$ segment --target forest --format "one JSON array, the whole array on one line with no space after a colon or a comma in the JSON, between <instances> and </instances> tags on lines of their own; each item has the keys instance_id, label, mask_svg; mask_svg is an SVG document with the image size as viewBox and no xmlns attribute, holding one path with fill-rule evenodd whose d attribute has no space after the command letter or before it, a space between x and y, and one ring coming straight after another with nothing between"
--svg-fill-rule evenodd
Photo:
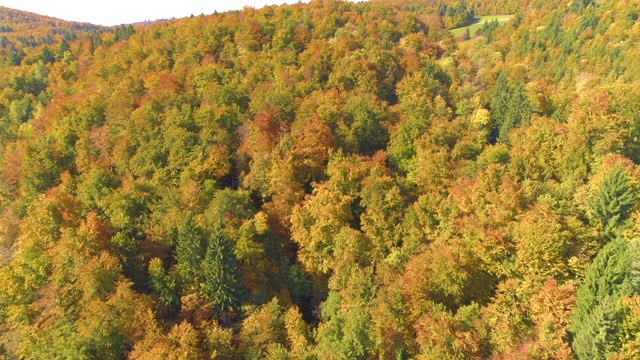
<instances>
[{"instance_id":1,"label":"forest","mask_svg":"<svg viewBox=\"0 0 640 360\"><path fill-rule=\"evenodd\" d=\"M150 23L106 27L70 22L0 7L0 359L229 359L312 360L351 359L502 360L529 359L630 360L640 358L640 49L640 3L634 0L373 0L359 3L337 0L314 0L309 3L255 8ZM513 15L507 21L486 23L477 31L455 36L450 30L472 24L478 16Z\"/></svg>"}]
</instances>

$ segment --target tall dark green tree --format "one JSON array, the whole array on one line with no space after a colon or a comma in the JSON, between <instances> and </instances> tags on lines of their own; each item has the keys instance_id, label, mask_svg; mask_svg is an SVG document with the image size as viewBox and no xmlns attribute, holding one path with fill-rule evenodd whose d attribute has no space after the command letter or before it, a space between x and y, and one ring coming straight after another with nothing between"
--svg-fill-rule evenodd
<instances>
[{"instance_id":1,"label":"tall dark green tree","mask_svg":"<svg viewBox=\"0 0 640 360\"><path fill-rule=\"evenodd\" d=\"M240 303L242 289L240 283L240 273L237 264L237 260L231 243L222 233L220 229L216 229L210 237L206 255L202 264L203 281L202 285L206 298L213 303L215 316L221 316L225 314L232 314L238 311Z\"/></svg>"},{"instance_id":2,"label":"tall dark green tree","mask_svg":"<svg viewBox=\"0 0 640 360\"><path fill-rule=\"evenodd\" d=\"M42 61L46 64L52 64L54 61L55 63L55 54L48 48L50 47L45 46L42 52L41 57Z\"/></svg>"},{"instance_id":3,"label":"tall dark green tree","mask_svg":"<svg viewBox=\"0 0 640 360\"><path fill-rule=\"evenodd\" d=\"M600 228L603 240L610 240L616 237L624 227L631 213L635 207L636 201L636 196L621 165L617 165L606 175L599 188L596 198L590 204L594 212L592 220L593 225Z\"/></svg>"},{"instance_id":4,"label":"tall dark green tree","mask_svg":"<svg viewBox=\"0 0 640 360\"><path fill-rule=\"evenodd\" d=\"M70 46L67 40L63 39L60 43L57 50L56 59L59 60L63 59L64 57L65 52L70 50Z\"/></svg>"},{"instance_id":5,"label":"tall dark green tree","mask_svg":"<svg viewBox=\"0 0 640 360\"><path fill-rule=\"evenodd\" d=\"M519 125L524 121L529 120L533 114L534 110L525 92L524 84L520 81L509 88L509 98L504 121L500 128L500 136L504 141L509 130Z\"/></svg>"},{"instance_id":6,"label":"tall dark green tree","mask_svg":"<svg viewBox=\"0 0 640 360\"><path fill-rule=\"evenodd\" d=\"M114 40L117 41L124 40L128 40L135 32L135 28L131 25L120 25L115 28L115 35Z\"/></svg>"},{"instance_id":7,"label":"tall dark green tree","mask_svg":"<svg viewBox=\"0 0 640 360\"><path fill-rule=\"evenodd\" d=\"M490 142L495 142L497 139L499 134L498 130L505 121L506 111L509 101L509 87L508 80L504 72L500 71L497 76L495 84L493 88L492 99L490 104L491 112L491 118L493 125L492 133L490 135Z\"/></svg>"},{"instance_id":8,"label":"tall dark green tree","mask_svg":"<svg viewBox=\"0 0 640 360\"><path fill-rule=\"evenodd\" d=\"M206 250L205 243L205 236L203 231L196 223L191 212L188 212L178 233L175 255L179 267L184 278L189 282L197 278L201 264L204 258Z\"/></svg>"},{"instance_id":9,"label":"tall dark green tree","mask_svg":"<svg viewBox=\"0 0 640 360\"><path fill-rule=\"evenodd\" d=\"M148 267L149 277L149 284L158 297L159 301L172 310L178 303L178 298L175 291L175 281L167 274L161 259L157 258L153 258L150 262Z\"/></svg>"},{"instance_id":10,"label":"tall dark green tree","mask_svg":"<svg viewBox=\"0 0 640 360\"><path fill-rule=\"evenodd\" d=\"M524 86L520 81L514 85L510 85L505 73L501 71L498 74L493 90L492 99L490 104L493 127L489 140L493 143L497 140L503 143L507 141L507 136L510 130L521 124L522 122L530 119L534 110L525 92Z\"/></svg>"},{"instance_id":11,"label":"tall dark green tree","mask_svg":"<svg viewBox=\"0 0 640 360\"><path fill-rule=\"evenodd\" d=\"M607 355L615 352L620 347L617 342L618 322L615 307L616 302L619 297L637 295L640 289L638 285L638 273L633 269L637 252L636 248L624 239L617 239L604 246L586 270L584 281L578 290L575 315L572 321L571 331L574 335L572 346L579 359L605 359Z\"/></svg>"},{"instance_id":12,"label":"tall dark green tree","mask_svg":"<svg viewBox=\"0 0 640 360\"><path fill-rule=\"evenodd\" d=\"M606 359L608 354L614 353L619 347L617 340L618 321L615 306L615 300L611 297L606 297L605 300L598 305L587 314L583 326L574 338L573 347L576 354L579 359L602 360Z\"/></svg>"}]
</instances>

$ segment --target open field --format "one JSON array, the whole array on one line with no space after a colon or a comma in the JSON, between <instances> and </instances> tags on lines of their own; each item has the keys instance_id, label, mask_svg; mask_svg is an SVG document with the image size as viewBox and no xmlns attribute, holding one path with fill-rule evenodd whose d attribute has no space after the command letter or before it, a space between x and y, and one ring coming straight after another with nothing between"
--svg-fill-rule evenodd
<instances>
[{"instance_id":1,"label":"open field","mask_svg":"<svg viewBox=\"0 0 640 360\"><path fill-rule=\"evenodd\" d=\"M475 19L477 20L471 25L450 30L451 33L456 36L459 36L465 33L468 28L470 33L473 36L474 33L483 26L485 22L489 22L495 20L502 23L507 21L514 17L512 15L493 15L489 16L484 16Z\"/></svg>"}]
</instances>

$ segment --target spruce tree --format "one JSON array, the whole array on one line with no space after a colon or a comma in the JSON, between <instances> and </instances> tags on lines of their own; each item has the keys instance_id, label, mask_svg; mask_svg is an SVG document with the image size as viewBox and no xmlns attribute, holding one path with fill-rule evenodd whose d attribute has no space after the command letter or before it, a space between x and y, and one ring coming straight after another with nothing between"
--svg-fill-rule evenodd
<instances>
[{"instance_id":1,"label":"spruce tree","mask_svg":"<svg viewBox=\"0 0 640 360\"><path fill-rule=\"evenodd\" d=\"M617 164L606 176L600 186L595 200L590 203L594 213L592 220L595 226L600 227L603 239L608 240L614 239L624 227L628 218L635 207L636 197L623 168Z\"/></svg>"},{"instance_id":2,"label":"spruce tree","mask_svg":"<svg viewBox=\"0 0 640 360\"><path fill-rule=\"evenodd\" d=\"M620 347L617 342L618 322L615 305L619 297L636 295L639 289L637 285L637 274L633 268L636 255L634 248L630 246L628 241L624 239L617 239L604 246L593 261L587 268L583 282L578 290L575 315L572 320L571 330L574 335L572 346L579 359L605 359L607 355L612 353Z\"/></svg>"},{"instance_id":3,"label":"spruce tree","mask_svg":"<svg viewBox=\"0 0 640 360\"><path fill-rule=\"evenodd\" d=\"M182 225L178 232L175 255L179 267L186 281L193 281L197 276L206 251L204 239L205 239L203 231L196 223L191 212L186 214Z\"/></svg>"},{"instance_id":4,"label":"spruce tree","mask_svg":"<svg viewBox=\"0 0 640 360\"><path fill-rule=\"evenodd\" d=\"M526 94L524 85L522 82L518 82L513 86L509 88L509 99L505 115L505 119L499 130L501 140L504 142L509 131L513 128L518 126L523 122L528 121L531 117L534 110Z\"/></svg>"},{"instance_id":5,"label":"spruce tree","mask_svg":"<svg viewBox=\"0 0 640 360\"><path fill-rule=\"evenodd\" d=\"M154 258L150 260L148 268L149 276L149 284L151 288L158 297L159 301L166 306L171 309L175 308L178 305L179 301L175 291L176 287L175 282L167 273L161 259L158 258Z\"/></svg>"},{"instance_id":6,"label":"spruce tree","mask_svg":"<svg viewBox=\"0 0 640 360\"><path fill-rule=\"evenodd\" d=\"M213 303L214 311L216 316L220 316L226 313L237 313L240 303L241 290L240 283L240 274L237 265L237 260L230 242L222 233L220 229L216 229L211 236L208 246L205 258L202 265L203 279L202 285L206 298Z\"/></svg>"},{"instance_id":7,"label":"spruce tree","mask_svg":"<svg viewBox=\"0 0 640 360\"><path fill-rule=\"evenodd\" d=\"M530 119L534 110L525 92L524 86L520 81L511 87L506 76L501 70L498 75L493 90L493 98L490 105L493 125L493 129L490 138L491 143L497 140L503 143L507 141L507 136L510 130L520 125L521 123Z\"/></svg>"},{"instance_id":8,"label":"spruce tree","mask_svg":"<svg viewBox=\"0 0 640 360\"><path fill-rule=\"evenodd\" d=\"M503 126L506 120L506 112L509 102L510 95L509 92L509 87L507 77L501 70L498 74L492 93L492 100L490 105L491 111L491 119L493 124L493 128L490 137L490 142L492 143L496 141L500 135L505 136L499 133ZM487 26L485 22L485 27Z\"/></svg>"},{"instance_id":9,"label":"spruce tree","mask_svg":"<svg viewBox=\"0 0 640 360\"><path fill-rule=\"evenodd\" d=\"M616 319L615 302L611 297L607 297L604 301L593 309L587 314L584 322L579 332L576 333L573 342L573 348L578 359L603 360L618 347L616 343L618 326Z\"/></svg>"}]
</instances>

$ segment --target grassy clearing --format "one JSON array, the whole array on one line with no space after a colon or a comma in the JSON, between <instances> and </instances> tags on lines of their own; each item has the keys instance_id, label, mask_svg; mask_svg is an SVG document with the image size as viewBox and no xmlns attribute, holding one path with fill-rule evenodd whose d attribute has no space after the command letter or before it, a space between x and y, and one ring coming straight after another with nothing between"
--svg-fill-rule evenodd
<instances>
[{"instance_id":1,"label":"grassy clearing","mask_svg":"<svg viewBox=\"0 0 640 360\"><path fill-rule=\"evenodd\" d=\"M489 22L495 20L501 23L505 22L513 18L513 15L492 15L490 16L483 16L479 18L476 18L473 24L465 27L462 27L450 30L453 35L458 36L463 35L468 28L472 37L478 29L482 28L485 22Z\"/></svg>"}]
</instances>

